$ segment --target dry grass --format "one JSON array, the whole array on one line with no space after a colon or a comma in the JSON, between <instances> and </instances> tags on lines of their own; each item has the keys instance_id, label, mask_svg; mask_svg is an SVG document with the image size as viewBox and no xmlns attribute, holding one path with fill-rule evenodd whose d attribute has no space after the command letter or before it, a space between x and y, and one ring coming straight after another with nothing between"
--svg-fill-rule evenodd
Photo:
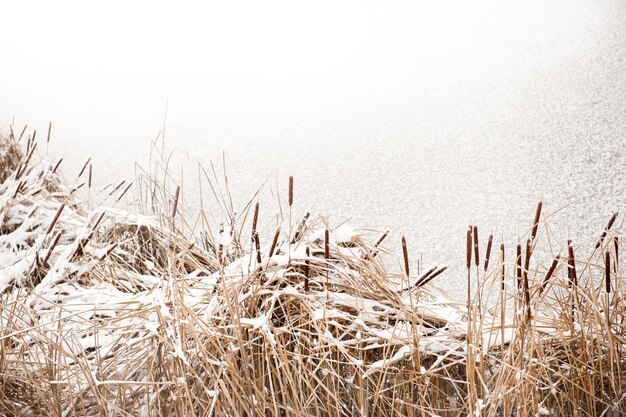
<instances>
[{"instance_id":1,"label":"dry grass","mask_svg":"<svg viewBox=\"0 0 626 417\"><path fill-rule=\"evenodd\" d=\"M204 210L196 218L183 216L183 191L164 174L162 181L153 176L138 177L135 190L149 216L102 207L91 210L73 195L75 190L59 178L56 165L45 159L34 162L35 139L0 138L0 410L6 416L167 416L257 416L354 416L575 415L588 417L626 414L624 379L625 290L619 264L615 218L603 232L593 256L585 260L574 258L574 246L569 245L567 258L555 257L549 268L533 262L532 255L543 222L539 205L524 255L519 244L516 258L505 260L505 248L489 263L493 237L489 237L483 264L479 252L478 227L467 229L468 304L448 301L431 285L446 267L435 266L417 276L410 273L409 256L403 239L404 268L400 274L389 273L380 255L383 237L371 246L366 239L307 214L291 223L294 185L289 179L289 224L277 230L270 245L262 247L258 231L258 204L245 228L249 212L234 217L232 201L211 184L228 220L217 227ZM116 198L129 189L120 184L109 192Z\"/></svg>"}]
</instances>

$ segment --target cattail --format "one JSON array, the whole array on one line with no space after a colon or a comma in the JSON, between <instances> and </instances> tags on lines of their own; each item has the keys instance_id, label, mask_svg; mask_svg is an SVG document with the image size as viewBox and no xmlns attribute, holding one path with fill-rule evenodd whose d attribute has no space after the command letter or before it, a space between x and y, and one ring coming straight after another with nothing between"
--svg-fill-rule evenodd
<instances>
[{"instance_id":1,"label":"cattail","mask_svg":"<svg viewBox=\"0 0 626 417\"><path fill-rule=\"evenodd\" d=\"M438 267L439 266L435 265L428 270L422 274L421 275L418 279L415 285L417 287L419 287L423 285L430 277L430 275L436 271Z\"/></svg>"},{"instance_id":2,"label":"cattail","mask_svg":"<svg viewBox=\"0 0 626 417\"><path fill-rule=\"evenodd\" d=\"M486 272L488 268L490 257L491 250L492 248L493 236L494 235L490 234L488 240L486 251L485 263L484 264L484 271Z\"/></svg>"},{"instance_id":3,"label":"cattail","mask_svg":"<svg viewBox=\"0 0 626 417\"><path fill-rule=\"evenodd\" d=\"M78 178L80 178L89 164L91 160L91 157L89 157L81 169L78 175Z\"/></svg>"},{"instance_id":4,"label":"cattail","mask_svg":"<svg viewBox=\"0 0 626 417\"><path fill-rule=\"evenodd\" d=\"M557 267L560 260L560 255L557 255L554 259L545 276L542 282L542 284L539 291L540 294L544 291L548 283Z\"/></svg>"},{"instance_id":5,"label":"cattail","mask_svg":"<svg viewBox=\"0 0 626 417\"><path fill-rule=\"evenodd\" d=\"M260 249L260 240L258 232L255 231L254 235L254 239L256 250L257 260L257 262L259 265L262 261Z\"/></svg>"},{"instance_id":6,"label":"cattail","mask_svg":"<svg viewBox=\"0 0 626 417\"><path fill-rule=\"evenodd\" d=\"M478 268L478 266L480 262L479 248L478 237L478 230L477 226L474 226L473 229L474 250L475 260L475 264Z\"/></svg>"},{"instance_id":7,"label":"cattail","mask_svg":"<svg viewBox=\"0 0 626 417\"><path fill-rule=\"evenodd\" d=\"M305 278L304 283L304 291L307 292L309 291L309 283L310 263L310 259L309 261L310 254L310 250L308 246L307 246L305 250L306 258L304 268L304 274Z\"/></svg>"},{"instance_id":8,"label":"cattail","mask_svg":"<svg viewBox=\"0 0 626 417\"><path fill-rule=\"evenodd\" d=\"M389 231L386 231L377 241L373 246L371 254L371 257L374 258L377 254L378 253L377 249L378 247L384 240L388 235ZM363 256L364 260L367 257L367 253L364 253Z\"/></svg>"},{"instance_id":9,"label":"cattail","mask_svg":"<svg viewBox=\"0 0 626 417\"><path fill-rule=\"evenodd\" d=\"M181 186L177 185L174 198L171 215L171 218L174 218L176 214L179 196L180 191L180 187Z\"/></svg>"},{"instance_id":10,"label":"cattail","mask_svg":"<svg viewBox=\"0 0 626 417\"><path fill-rule=\"evenodd\" d=\"M113 243L110 248L98 259L101 261L102 261L116 248L118 244L117 243Z\"/></svg>"},{"instance_id":11,"label":"cattail","mask_svg":"<svg viewBox=\"0 0 626 417\"><path fill-rule=\"evenodd\" d=\"M18 138L18 141L20 141L24 134L27 129L28 125L25 125Z\"/></svg>"},{"instance_id":12,"label":"cattail","mask_svg":"<svg viewBox=\"0 0 626 417\"><path fill-rule=\"evenodd\" d=\"M610 252L607 251L605 255L605 288L607 293L611 293L611 281Z\"/></svg>"},{"instance_id":13,"label":"cattail","mask_svg":"<svg viewBox=\"0 0 626 417\"><path fill-rule=\"evenodd\" d=\"M570 288L572 285L576 286L578 285L576 269L575 264L575 260L573 248L571 245L568 245L568 275Z\"/></svg>"},{"instance_id":14,"label":"cattail","mask_svg":"<svg viewBox=\"0 0 626 417\"><path fill-rule=\"evenodd\" d=\"M528 277L529 267L531 247L531 240L528 238L526 246L526 256L524 269L523 274L523 283L524 297L526 309L526 317L529 322L531 317L530 300L529 284Z\"/></svg>"},{"instance_id":15,"label":"cattail","mask_svg":"<svg viewBox=\"0 0 626 417\"><path fill-rule=\"evenodd\" d=\"M280 227L278 227L275 232L268 256L270 257L273 256L278 240L280 233Z\"/></svg>"},{"instance_id":16,"label":"cattail","mask_svg":"<svg viewBox=\"0 0 626 417\"><path fill-rule=\"evenodd\" d=\"M505 289L505 266L504 262L505 258L505 247L504 243L501 243L500 248L501 265L500 270L501 286L501 290L504 291Z\"/></svg>"},{"instance_id":17,"label":"cattail","mask_svg":"<svg viewBox=\"0 0 626 417\"><path fill-rule=\"evenodd\" d=\"M47 138L46 142L48 143L50 142L51 132L52 122L49 122L48 132L47 134Z\"/></svg>"},{"instance_id":18,"label":"cattail","mask_svg":"<svg viewBox=\"0 0 626 417\"><path fill-rule=\"evenodd\" d=\"M52 221L47 229L45 234L46 236L51 232L58 220L65 206L65 203L62 203L55 214L55 215Z\"/></svg>"},{"instance_id":19,"label":"cattail","mask_svg":"<svg viewBox=\"0 0 626 417\"><path fill-rule=\"evenodd\" d=\"M447 266L444 266L438 270L433 274L426 279L421 282L417 287L423 287L445 271L447 268Z\"/></svg>"},{"instance_id":20,"label":"cattail","mask_svg":"<svg viewBox=\"0 0 626 417\"><path fill-rule=\"evenodd\" d=\"M259 213L259 205L258 201L255 205L254 215L253 216L252 228L252 232L253 236L256 232L257 228L258 217Z\"/></svg>"},{"instance_id":21,"label":"cattail","mask_svg":"<svg viewBox=\"0 0 626 417\"><path fill-rule=\"evenodd\" d=\"M542 207L542 203L543 202L539 201L536 211L533 225L531 233L531 241L535 242L534 241L536 237L538 229L541 213Z\"/></svg>"},{"instance_id":22,"label":"cattail","mask_svg":"<svg viewBox=\"0 0 626 417\"><path fill-rule=\"evenodd\" d=\"M42 263L45 266L53 252L54 248L55 248L64 232L63 230L59 230L61 231L57 232L54 238Z\"/></svg>"},{"instance_id":23,"label":"cattail","mask_svg":"<svg viewBox=\"0 0 626 417\"><path fill-rule=\"evenodd\" d=\"M133 182L132 182L130 183L129 183L118 197L116 200L116 202L119 202L131 187L133 184Z\"/></svg>"},{"instance_id":24,"label":"cattail","mask_svg":"<svg viewBox=\"0 0 626 417\"><path fill-rule=\"evenodd\" d=\"M325 230L324 255L326 260L330 258L329 233L329 231L327 227Z\"/></svg>"},{"instance_id":25,"label":"cattail","mask_svg":"<svg viewBox=\"0 0 626 417\"><path fill-rule=\"evenodd\" d=\"M88 176L88 188L91 189L92 185L92 164L89 165Z\"/></svg>"},{"instance_id":26,"label":"cattail","mask_svg":"<svg viewBox=\"0 0 626 417\"><path fill-rule=\"evenodd\" d=\"M56 173L56 172L63 160L63 158L60 158L54 167L52 171L53 174Z\"/></svg>"},{"instance_id":27,"label":"cattail","mask_svg":"<svg viewBox=\"0 0 626 417\"><path fill-rule=\"evenodd\" d=\"M289 179L289 196L288 198L290 208L293 204L293 176L290 176Z\"/></svg>"},{"instance_id":28,"label":"cattail","mask_svg":"<svg viewBox=\"0 0 626 417\"><path fill-rule=\"evenodd\" d=\"M408 253L406 240L404 236L402 236L402 247L404 262L406 276L409 277L410 274L409 263Z\"/></svg>"},{"instance_id":29,"label":"cattail","mask_svg":"<svg viewBox=\"0 0 626 417\"><path fill-rule=\"evenodd\" d=\"M472 254L472 226L469 226L468 231L467 229L466 250L466 268L469 270L471 266Z\"/></svg>"},{"instance_id":30,"label":"cattail","mask_svg":"<svg viewBox=\"0 0 626 417\"><path fill-rule=\"evenodd\" d=\"M618 238L616 235L613 240L614 246L614 256L615 260L614 265L616 273L618 269L619 255L619 247Z\"/></svg>"},{"instance_id":31,"label":"cattail","mask_svg":"<svg viewBox=\"0 0 626 417\"><path fill-rule=\"evenodd\" d=\"M516 253L516 273L517 285L518 289L519 289L521 285L522 273L522 253L521 244L519 243L517 244Z\"/></svg>"},{"instance_id":32,"label":"cattail","mask_svg":"<svg viewBox=\"0 0 626 417\"><path fill-rule=\"evenodd\" d=\"M615 221L619 213L615 212L610 219L606 227L602 233L598 241L595 246L595 249L599 248L602 244L608 232L611 228Z\"/></svg>"}]
</instances>

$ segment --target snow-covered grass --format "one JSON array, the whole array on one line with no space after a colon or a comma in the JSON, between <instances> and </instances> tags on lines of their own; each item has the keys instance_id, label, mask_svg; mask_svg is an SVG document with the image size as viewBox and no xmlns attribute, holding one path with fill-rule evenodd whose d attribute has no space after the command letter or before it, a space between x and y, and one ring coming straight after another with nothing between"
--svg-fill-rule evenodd
<instances>
[{"instance_id":1,"label":"snow-covered grass","mask_svg":"<svg viewBox=\"0 0 626 417\"><path fill-rule=\"evenodd\" d=\"M468 304L449 301L435 286L444 268L436 265L418 273L393 273L384 265L392 257L358 230L344 224L334 228L324 218L306 214L265 239L258 236L254 206L237 218L224 203L226 224L212 224L205 212L192 219L181 214L178 187L174 193L168 175L137 177L134 191L143 203L125 211L104 206L92 208L74 195L82 180L91 188L86 169L75 186L63 181L54 162L37 156L33 139L0 138L0 414L62 416L164 416L168 415L289 416L320 415L334 416L605 415L625 413L624 285L617 259L617 225L612 225L590 260L576 260L565 251L552 267L533 263L532 252L545 221L538 214L526 248L518 261L494 250L488 268L476 254L473 240L477 230L468 231ZM116 200L128 187L120 184L108 190ZM603 281L610 270L610 295Z\"/></svg>"}]
</instances>

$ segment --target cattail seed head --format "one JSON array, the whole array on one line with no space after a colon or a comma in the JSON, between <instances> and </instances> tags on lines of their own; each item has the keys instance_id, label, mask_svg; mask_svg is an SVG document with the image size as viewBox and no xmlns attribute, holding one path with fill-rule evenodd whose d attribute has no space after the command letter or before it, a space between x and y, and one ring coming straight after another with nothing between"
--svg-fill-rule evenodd
<instances>
[{"instance_id":1,"label":"cattail seed head","mask_svg":"<svg viewBox=\"0 0 626 417\"><path fill-rule=\"evenodd\" d=\"M615 270L617 273L619 261L619 247L618 238L616 235L613 240L614 246L614 255L615 261L614 259Z\"/></svg>"},{"instance_id":2,"label":"cattail seed head","mask_svg":"<svg viewBox=\"0 0 626 417\"><path fill-rule=\"evenodd\" d=\"M258 201L255 205L254 216L253 214L252 230L253 236L257 229L257 225L259 212L259 204Z\"/></svg>"},{"instance_id":3,"label":"cattail seed head","mask_svg":"<svg viewBox=\"0 0 626 417\"><path fill-rule=\"evenodd\" d=\"M293 207L293 176L290 176L289 179L289 195L288 200L290 208L292 205Z\"/></svg>"},{"instance_id":4,"label":"cattail seed head","mask_svg":"<svg viewBox=\"0 0 626 417\"><path fill-rule=\"evenodd\" d=\"M569 285L572 286L572 285L576 286L578 285L576 269L575 262L574 251L572 246L568 244L568 271Z\"/></svg>"},{"instance_id":5,"label":"cattail seed head","mask_svg":"<svg viewBox=\"0 0 626 417\"><path fill-rule=\"evenodd\" d=\"M501 261L500 268L501 288L504 292L505 286L505 247L504 243L501 243L500 248L500 263Z\"/></svg>"},{"instance_id":6,"label":"cattail seed head","mask_svg":"<svg viewBox=\"0 0 626 417\"><path fill-rule=\"evenodd\" d=\"M307 292L309 291L309 284L310 264L310 259L309 261L310 253L310 248L307 246L305 250L306 257L304 269L304 274L305 278L304 283L304 291Z\"/></svg>"},{"instance_id":7,"label":"cattail seed head","mask_svg":"<svg viewBox=\"0 0 626 417\"><path fill-rule=\"evenodd\" d=\"M493 240L493 236L494 235L490 234L488 240L486 251L486 254L484 266L484 271L486 272L488 268L492 246Z\"/></svg>"},{"instance_id":8,"label":"cattail seed head","mask_svg":"<svg viewBox=\"0 0 626 417\"><path fill-rule=\"evenodd\" d=\"M478 266L480 262L479 248L478 237L478 230L477 226L474 226L473 229L474 252L475 261L475 264L478 268Z\"/></svg>"},{"instance_id":9,"label":"cattail seed head","mask_svg":"<svg viewBox=\"0 0 626 417\"><path fill-rule=\"evenodd\" d=\"M177 209L178 202L180 191L180 186L179 184L176 188L173 204L172 208L171 217L173 219L175 217Z\"/></svg>"},{"instance_id":10,"label":"cattail seed head","mask_svg":"<svg viewBox=\"0 0 626 417\"><path fill-rule=\"evenodd\" d=\"M278 227L275 232L268 256L270 257L273 256L277 245L279 236L281 231L280 227Z\"/></svg>"},{"instance_id":11,"label":"cattail seed head","mask_svg":"<svg viewBox=\"0 0 626 417\"><path fill-rule=\"evenodd\" d=\"M329 259L330 257L329 235L329 231L327 227L325 230L325 236L324 249L325 259Z\"/></svg>"},{"instance_id":12,"label":"cattail seed head","mask_svg":"<svg viewBox=\"0 0 626 417\"><path fill-rule=\"evenodd\" d=\"M609 230L610 230L614 223L619 213L615 212L610 219L606 227L603 231L598 241L595 246L595 249L598 249L602 244Z\"/></svg>"},{"instance_id":13,"label":"cattail seed head","mask_svg":"<svg viewBox=\"0 0 626 417\"><path fill-rule=\"evenodd\" d=\"M402 236L402 247L404 262L406 276L409 277L410 273L409 264L408 252L406 240L404 236Z\"/></svg>"},{"instance_id":14,"label":"cattail seed head","mask_svg":"<svg viewBox=\"0 0 626 417\"><path fill-rule=\"evenodd\" d=\"M538 229L541 214L542 208L542 203L543 202L539 201L536 211L533 225L531 233L531 241L535 242L534 241L536 237Z\"/></svg>"},{"instance_id":15,"label":"cattail seed head","mask_svg":"<svg viewBox=\"0 0 626 417\"><path fill-rule=\"evenodd\" d=\"M521 245L522 244L518 243L516 249L516 275L518 287L519 288L521 284L522 270L522 252Z\"/></svg>"},{"instance_id":16,"label":"cattail seed head","mask_svg":"<svg viewBox=\"0 0 626 417\"><path fill-rule=\"evenodd\" d=\"M560 255L557 255L554 259L545 276L542 282L542 284L539 291L540 294L544 291L548 283L557 267L560 260Z\"/></svg>"}]
</instances>

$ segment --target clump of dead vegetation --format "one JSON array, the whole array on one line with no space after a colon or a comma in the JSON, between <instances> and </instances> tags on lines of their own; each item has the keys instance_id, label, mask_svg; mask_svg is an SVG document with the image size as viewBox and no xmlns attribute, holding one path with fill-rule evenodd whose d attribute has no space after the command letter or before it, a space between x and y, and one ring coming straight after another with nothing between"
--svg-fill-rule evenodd
<instances>
[{"instance_id":1,"label":"clump of dead vegetation","mask_svg":"<svg viewBox=\"0 0 626 417\"><path fill-rule=\"evenodd\" d=\"M466 261L468 285L467 303L451 302L434 287L446 267L436 265L413 272L405 240L402 246L404 268L398 274L388 271L383 255L386 234L371 239L346 225L335 226L309 213L292 217L294 183L289 178L288 217L270 237L259 236L259 205L251 204L242 216L225 215L228 221L212 225L204 212L191 219L183 217L180 186L170 193L168 185L152 176L139 177L134 185L143 204L133 212L103 206L92 208L75 196L78 188L91 185L91 168L86 164L81 173L82 181L70 186L59 174L59 164L36 155L35 137L22 134L0 138L0 409L6 415L88 416L185 415L269 416L340 415L386 416L537 415L620 415L626 412L624 382L625 363L624 342L625 293L619 263L618 222L612 217L589 260L578 259L573 241L546 266L532 258L545 220L539 204L526 241L513 254L493 247L493 237L489 235L483 254L477 226L468 228ZM122 183L107 190L118 201L131 185Z\"/></svg>"}]
</instances>

